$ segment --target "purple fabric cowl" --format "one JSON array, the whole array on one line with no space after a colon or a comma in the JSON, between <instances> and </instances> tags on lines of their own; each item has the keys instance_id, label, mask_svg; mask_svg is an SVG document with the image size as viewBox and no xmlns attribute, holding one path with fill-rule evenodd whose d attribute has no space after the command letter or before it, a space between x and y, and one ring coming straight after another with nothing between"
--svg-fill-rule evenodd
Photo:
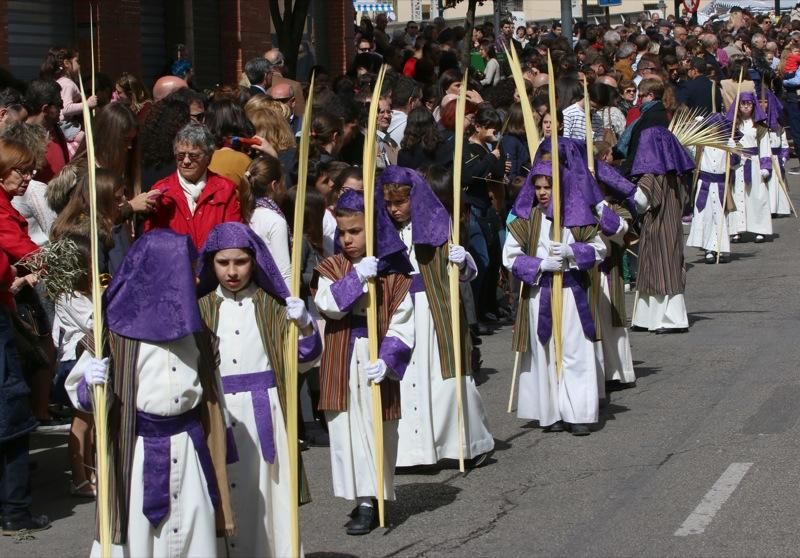
<instances>
[{"instance_id":1,"label":"purple fabric cowl","mask_svg":"<svg viewBox=\"0 0 800 558\"><path fill-rule=\"evenodd\" d=\"M571 180L568 187L572 189L576 188L580 190L583 198L592 207L604 199L595 179L589 171L586 150L586 144L582 141L559 136L558 141L560 164L570 172ZM547 136L538 147L534 160L534 164L541 159L541 155L545 153L551 153L551 139ZM562 192L565 185L562 180Z\"/></svg>"},{"instance_id":2,"label":"purple fabric cowl","mask_svg":"<svg viewBox=\"0 0 800 558\"><path fill-rule=\"evenodd\" d=\"M248 226L238 222L227 222L216 225L210 233L202 250L198 268L199 284L197 290L199 298L216 289L219 284L214 267L213 258L218 251L228 249L240 249L249 251L254 258L255 262L252 279L259 287L272 296L283 302L291 294L264 241Z\"/></svg>"},{"instance_id":3,"label":"purple fabric cowl","mask_svg":"<svg viewBox=\"0 0 800 558\"><path fill-rule=\"evenodd\" d=\"M591 210L592 206L586 201L581 188L575 187L578 180L572 171L561 166L560 183L562 227L576 227L596 224L596 220ZM552 162L538 160L534 165L516 199L513 208L514 215L524 219L529 219L532 209L536 204L534 180L536 176L552 176ZM553 217L553 207L551 203L544 211L545 216L552 221Z\"/></svg>"},{"instance_id":4,"label":"purple fabric cowl","mask_svg":"<svg viewBox=\"0 0 800 558\"><path fill-rule=\"evenodd\" d=\"M381 173L376 182L376 197L383 197L383 185L388 184L399 184L411 186L410 199L411 203L412 233L412 243L417 244L423 244L433 246L440 246L448 242L450 231L450 216L443 204L434 193L430 186L420 173L412 169L393 165L388 167Z\"/></svg>"},{"instance_id":5,"label":"purple fabric cowl","mask_svg":"<svg viewBox=\"0 0 800 558\"><path fill-rule=\"evenodd\" d=\"M390 218L381 192L379 196L375 195L375 225L374 254L379 260L378 269L380 273L396 273L409 274L413 272L413 268L408 258L407 249L404 243ZM362 191L347 190L341 195L336 204L336 210L346 210L356 212L364 212L364 200ZM335 239L338 253L338 234Z\"/></svg>"},{"instance_id":6,"label":"purple fabric cowl","mask_svg":"<svg viewBox=\"0 0 800 558\"><path fill-rule=\"evenodd\" d=\"M766 114L767 116L766 123L770 131L777 131L780 127L780 118L783 112L784 108L782 103L771 89L766 89L764 94L768 104Z\"/></svg>"},{"instance_id":7,"label":"purple fabric cowl","mask_svg":"<svg viewBox=\"0 0 800 558\"><path fill-rule=\"evenodd\" d=\"M103 296L108 330L124 337L154 343L173 341L202 330L203 326L197 302L193 264L198 255L189 236L176 233L168 229L157 229L145 234L132 246Z\"/></svg>"},{"instance_id":8,"label":"purple fabric cowl","mask_svg":"<svg viewBox=\"0 0 800 558\"><path fill-rule=\"evenodd\" d=\"M604 184L610 196L615 199L621 201L626 200L635 194L636 189L636 185L629 181L612 166L602 161L596 160L596 179Z\"/></svg>"},{"instance_id":9,"label":"purple fabric cowl","mask_svg":"<svg viewBox=\"0 0 800 558\"><path fill-rule=\"evenodd\" d=\"M688 153L672 132L665 127L651 127L642 132L631 170L631 175L634 176L646 174L663 175L674 172L680 175L693 170L695 165Z\"/></svg>"},{"instance_id":10,"label":"purple fabric cowl","mask_svg":"<svg viewBox=\"0 0 800 558\"><path fill-rule=\"evenodd\" d=\"M752 119L754 123L763 122L767 122L767 116L761 107L754 92L740 92L740 103L743 101L748 101L753 103L753 115ZM736 108L732 102L727 113L726 118L729 122L733 122L734 114Z\"/></svg>"}]
</instances>

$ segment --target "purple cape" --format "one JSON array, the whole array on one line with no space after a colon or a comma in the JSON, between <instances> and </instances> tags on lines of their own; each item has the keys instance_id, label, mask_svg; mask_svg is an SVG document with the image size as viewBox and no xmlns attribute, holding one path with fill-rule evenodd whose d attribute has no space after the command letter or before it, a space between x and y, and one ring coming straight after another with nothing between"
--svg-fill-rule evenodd
<instances>
[{"instance_id":1,"label":"purple cape","mask_svg":"<svg viewBox=\"0 0 800 558\"><path fill-rule=\"evenodd\" d=\"M767 112L767 125L770 131L777 131L780 126L780 118L784 108L781 102L771 89L766 89L765 93L765 97L768 103Z\"/></svg>"},{"instance_id":2,"label":"purple cape","mask_svg":"<svg viewBox=\"0 0 800 558\"><path fill-rule=\"evenodd\" d=\"M740 97L740 103L743 101L749 101L753 103L754 107L753 118L752 117L754 123L763 122L767 122L767 116L761 107L754 92L747 92L741 92ZM730 122L733 122L735 107L733 103L732 103L725 118Z\"/></svg>"},{"instance_id":3,"label":"purple cape","mask_svg":"<svg viewBox=\"0 0 800 558\"><path fill-rule=\"evenodd\" d=\"M585 142L559 136L558 141L560 164L571 172L571 180L569 184L562 181L562 192L565 187L580 189L583 198L591 208L604 199L594 178L589 171L586 153L587 148ZM540 159L542 154L551 152L551 139L547 136L537 149L534 163Z\"/></svg>"},{"instance_id":4,"label":"purple cape","mask_svg":"<svg viewBox=\"0 0 800 558\"><path fill-rule=\"evenodd\" d=\"M395 183L411 186L410 198L411 202L412 232L412 240L414 244L423 244L433 246L440 246L448 242L450 231L450 217L445 207L433 192L430 186L420 173L411 169L392 165L386 168L378 178L376 182L376 197L383 197L383 185Z\"/></svg>"},{"instance_id":5,"label":"purple cape","mask_svg":"<svg viewBox=\"0 0 800 558\"><path fill-rule=\"evenodd\" d=\"M214 268L213 257L216 252L226 249L239 249L248 250L254 257L256 263L252 279L259 287L272 296L283 302L291 294L264 241L250 227L238 222L225 222L214 227L208 237L201 253L201 258L198 264L198 273L200 281L198 288L198 296L203 296L213 291L219 284Z\"/></svg>"},{"instance_id":6,"label":"purple cape","mask_svg":"<svg viewBox=\"0 0 800 558\"><path fill-rule=\"evenodd\" d=\"M647 174L664 175L670 172L675 172L679 174L683 174L694 169L695 165L684 147L672 133L665 127L651 127L643 131L635 154L631 172L632 176Z\"/></svg>"},{"instance_id":7,"label":"purple cape","mask_svg":"<svg viewBox=\"0 0 800 558\"><path fill-rule=\"evenodd\" d=\"M408 258L407 249L389 216L382 195L375 195L375 240L375 255L379 260L379 273L389 273L393 272L407 274L412 272L413 268ZM359 191L347 190L341 195L336 204L336 208L356 212L364 212L364 202L363 193ZM338 234L335 239L338 247Z\"/></svg>"},{"instance_id":8,"label":"purple cape","mask_svg":"<svg viewBox=\"0 0 800 558\"><path fill-rule=\"evenodd\" d=\"M178 234L168 229L158 229L145 234L132 246L104 294L107 329L127 338L154 343L173 341L202 330L203 326L197 302L193 262L198 256L189 236Z\"/></svg>"}]
</instances>

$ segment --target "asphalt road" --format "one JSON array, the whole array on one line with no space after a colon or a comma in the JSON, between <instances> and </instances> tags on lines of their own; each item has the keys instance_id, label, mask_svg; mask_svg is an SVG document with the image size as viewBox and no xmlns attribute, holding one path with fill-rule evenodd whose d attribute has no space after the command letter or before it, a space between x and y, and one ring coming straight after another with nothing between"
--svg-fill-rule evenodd
<instances>
[{"instance_id":1,"label":"asphalt road","mask_svg":"<svg viewBox=\"0 0 800 558\"><path fill-rule=\"evenodd\" d=\"M398 501L388 507L389 528L361 537L348 537L343 527L352 504L332 497L327 449L314 448L303 454L315 500L300 511L306 557L380 556L777 556L800 555L799 543L800 419L800 300L796 297L800 267L800 220L791 217L774 220L776 238L772 243L735 245L731 264L708 266L694 249L686 249L689 272L686 299L691 321L691 333L680 335L631 334L638 381L635 388L613 392L595 433L580 439L566 433L548 434L506 412L513 354L510 350L510 327L484 339L483 355L488 381L480 386L496 443L496 453L485 466L462 476L453 465L424 474L396 476ZM94 528L94 503L69 497L65 435L35 436L34 508L54 519L53 527L30 540L0 539L0 556L86 556ZM799 207L798 177L790 177Z\"/></svg>"}]
</instances>

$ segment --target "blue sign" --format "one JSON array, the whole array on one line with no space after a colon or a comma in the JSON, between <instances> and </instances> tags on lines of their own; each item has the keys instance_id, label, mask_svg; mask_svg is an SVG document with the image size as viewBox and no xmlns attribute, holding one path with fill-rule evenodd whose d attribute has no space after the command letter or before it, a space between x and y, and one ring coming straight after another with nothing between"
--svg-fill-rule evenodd
<instances>
[{"instance_id":1,"label":"blue sign","mask_svg":"<svg viewBox=\"0 0 800 558\"><path fill-rule=\"evenodd\" d=\"M618 6L622 4L622 0L598 0L598 6L601 7L605 7Z\"/></svg>"}]
</instances>

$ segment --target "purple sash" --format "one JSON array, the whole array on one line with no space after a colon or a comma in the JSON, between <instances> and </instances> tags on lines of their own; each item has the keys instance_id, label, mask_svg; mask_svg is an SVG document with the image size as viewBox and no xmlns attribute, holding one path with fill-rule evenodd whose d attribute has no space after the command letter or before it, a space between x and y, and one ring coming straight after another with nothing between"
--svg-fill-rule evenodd
<instances>
[{"instance_id":1,"label":"purple sash","mask_svg":"<svg viewBox=\"0 0 800 558\"><path fill-rule=\"evenodd\" d=\"M425 287L423 279L422 274L415 274L411 276L412 281L409 291L411 295L422 292L425 292Z\"/></svg>"},{"instance_id":2,"label":"purple sash","mask_svg":"<svg viewBox=\"0 0 800 558\"><path fill-rule=\"evenodd\" d=\"M261 372L240 374L222 377L222 384L224 393L233 395L248 391L251 395L254 415L262 456L268 463L274 463L275 449L273 425L270 407L269 389L277 386L276 379L273 371L269 370Z\"/></svg>"},{"instance_id":3,"label":"purple sash","mask_svg":"<svg viewBox=\"0 0 800 558\"><path fill-rule=\"evenodd\" d=\"M744 165L744 177L746 186L751 186L752 180L752 157L759 155L759 150L756 146L751 148L742 148L741 150L742 154L745 158Z\"/></svg>"},{"instance_id":4,"label":"purple sash","mask_svg":"<svg viewBox=\"0 0 800 558\"><path fill-rule=\"evenodd\" d=\"M719 199L721 204L723 203L725 187L725 175L723 174L713 173L702 171L699 174L699 187L696 202L696 206L699 211L703 211L706 207L709 191L711 184L716 183L718 186Z\"/></svg>"},{"instance_id":5,"label":"purple sash","mask_svg":"<svg viewBox=\"0 0 800 558\"><path fill-rule=\"evenodd\" d=\"M586 290L581 283L583 272L571 270L563 273L563 286L570 289L573 293L577 309L585 336L591 340L595 338L596 332ZM537 336L542 345L546 345L549 341L552 333L552 320L551 297L552 280L553 274L549 272L543 272L540 279L540 290L539 313L537 329Z\"/></svg>"},{"instance_id":6,"label":"purple sash","mask_svg":"<svg viewBox=\"0 0 800 558\"><path fill-rule=\"evenodd\" d=\"M219 496L213 464L200 417L199 409L195 408L181 415L165 417L137 411L137 435L143 437L144 447L143 484L144 499L143 504L143 512L153 527L157 528L169 512L170 502L170 469L171 447L170 438L175 435L186 432L192 441L204 474L210 498L215 508L219 505ZM177 459L173 459L172 463L177 463Z\"/></svg>"}]
</instances>

